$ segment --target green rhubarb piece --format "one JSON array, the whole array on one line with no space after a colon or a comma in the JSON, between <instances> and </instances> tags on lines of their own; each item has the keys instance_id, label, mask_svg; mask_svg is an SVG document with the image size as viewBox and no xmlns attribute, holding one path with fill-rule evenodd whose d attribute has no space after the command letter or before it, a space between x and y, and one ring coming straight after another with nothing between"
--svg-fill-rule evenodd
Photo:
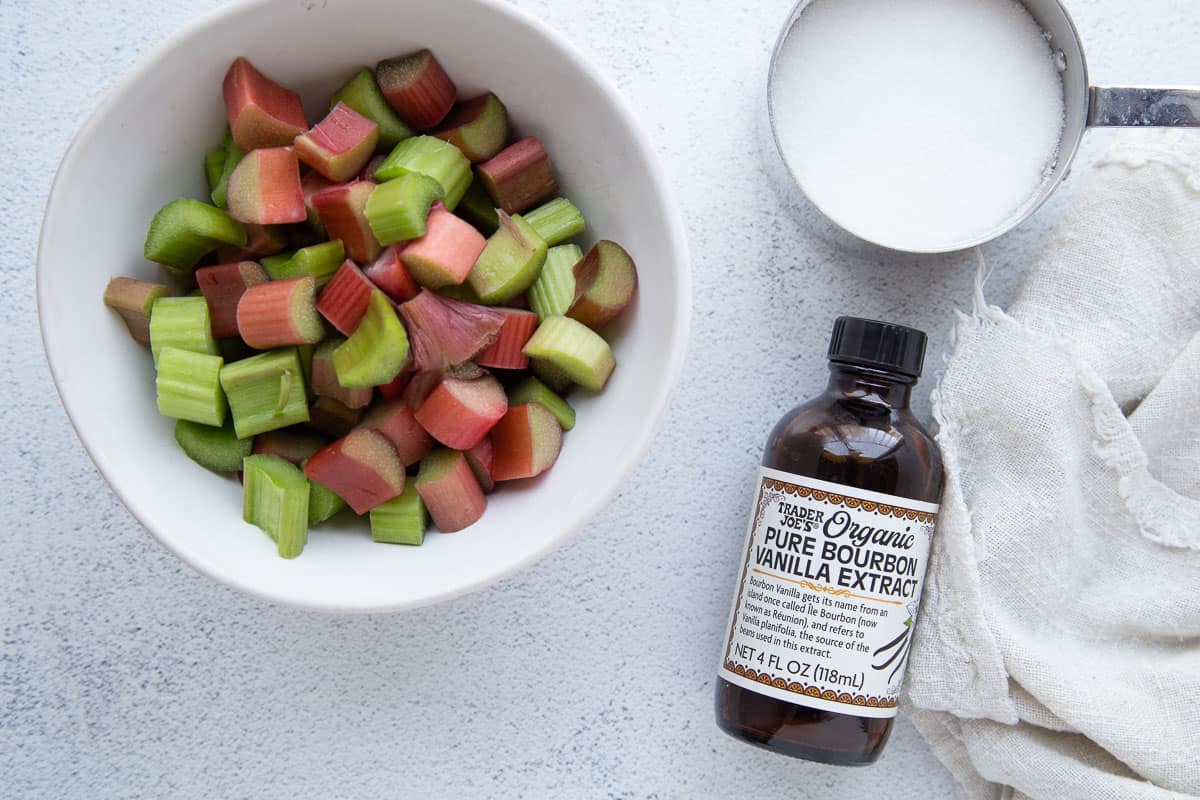
<instances>
[{"instance_id":1,"label":"green rhubarb piece","mask_svg":"<svg viewBox=\"0 0 1200 800\"><path fill-rule=\"evenodd\" d=\"M449 285L441 287L436 290L437 294L453 299L478 305L483 304L479 297L469 284L465 283L457 285Z\"/></svg>"},{"instance_id":2,"label":"green rhubarb piece","mask_svg":"<svg viewBox=\"0 0 1200 800\"><path fill-rule=\"evenodd\" d=\"M180 271L191 271L200 260L223 244L239 246L245 245L247 236L245 228L221 209L202 202L181 197L165 205L156 213L150 225L144 245L144 255L146 259Z\"/></svg>"},{"instance_id":3,"label":"green rhubarb piece","mask_svg":"<svg viewBox=\"0 0 1200 800\"><path fill-rule=\"evenodd\" d=\"M408 174L419 174L427 176L437 181L441 188L444 202L449 210L454 211L473 180L470 160L453 144L431 136L414 136L399 143L374 172L373 179L380 182L392 180Z\"/></svg>"},{"instance_id":4,"label":"green rhubarb piece","mask_svg":"<svg viewBox=\"0 0 1200 800\"><path fill-rule=\"evenodd\" d=\"M380 244L385 245L418 238L425 235L427 219L433 202L442 197L442 187L435 179L416 173L409 173L380 184L371 193L365 206L365 214L373 234Z\"/></svg>"},{"instance_id":5,"label":"green rhubarb piece","mask_svg":"<svg viewBox=\"0 0 1200 800\"><path fill-rule=\"evenodd\" d=\"M331 278L345 260L345 251L341 239L337 239L299 249L293 252L263 258L260 263L272 280L281 280L302 277L315 277L318 288L324 286Z\"/></svg>"},{"instance_id":6,"label":"green rhubarb piece","mask_svg":"<svg viewBox=\"0 0 1200 800\"><path fill-rule=\"evenodd\" d=\"M261 529L277 544L278 554L284 558L295 558L301 553L307 541L310 497L310 482L299 469L282 458L270 455L252 455L245 458L242 466L244 490L243 519Z\"/></svg>"},{"instance_id":7,"label":"green rhubarb piece","mask_svg":"<svg viewBox=\"0 0 1200 800\"><path fill-rule=\"evenodd\" d=\"M248 438L258 434L309 420L306 384L297 348L292 347L273 350L226 365L220 371L220 382L226 394L238 438Z\"/></svg>"},{"instance_id":8,"label":"green rhubarb piece","mask_svg":"<svg viewBox=\"0 0 1200 800\"><path fill-rule=\"evenodd\" d=\"M152 307L149 329L151 350L156 366L162 349L168 347L211 355L219 355L219 350L212 333L209 306L203 296L171 297L164 296L155 300Z\"/></svg>"},{"instance_id":9,"label":"green rhubarb piece","mask_svg":"<svg viewBox=\"0 0 1200 800\"><path fill-rule=\"evenodd\" d=\"M363 388L390 383L403 368L409 357L409 340L404 326L386 295L381 290L374 290L370 297L367 311L355 332L332 353L332 361L339 383L346 388Z\"/></svg>"},{"instance_id":10,"label":"green rhubarb piece","mask_svg":"<svg viewBox=\"0 0 1200 800\"><path fill-rule=\"evenodd\" d=\"M413 545L421 545L428 525L428 516L423 502L416 490L415 482L410 481L402 494L377 506L370 510L370 523L373 540L377 542Z\"/></svg>"},{"instance_id":11,"label":"green rhubarb piece","mask_svg":"<svg viewBox=\"0 0 1200 800\"><path fill-rule=\"evenodd\" d=\"M523 215L526 222L552 247L562 243L584 232L586 225L583 215L575 205L565 198L557 198Z\"/></svg>"},{"instance_id":12,"label":"green rhubarb piece","mask_svg":"<svg viewBox=\"0 0 1200 800\"><path fill-rule=\"evenodd\" d=\"M576 284L573 267L584 257L582 249L573 243L550 248L544 265L537 279L528 291L528 298L531 309L543 320L551 316L565 316L574 301Z\"/></svg>"},{"instance_id":13,"label":"green rhubarb piece","mask_svg":"<svg viewBox=\"0 0 1200 800\"><path fill-rule=\"evenodd\" d=\"M227 420L222 426L218 427L198 423L184 419L178 419L174 431L174 437L181 448L192 460L210 470L221 473L232 473L242 469L243 459L252 453L253 439L237 439L231 420Z\"/></svg>"},{"instance_id":14,"label":"green rhubarb piece","mask_svg":"<svg viewBox=\"0 0 1200 800\"><path fill-rule=\"evenodd\" d=\"M467 281L485 304L493 305L505 302L524 292L536 281L545 262L548 250L547 244L519 214L510 215L500 212L500 227L488 240L486 245L468 276Z\"/></svg>"},{"instance_id":15,"label":"green rhubarb piece","mask_svg":"<svg viewBox=\"0 0 1200 800\"><path fill-rule=\"evenodd\" d=\"M379 126L379 138L377 147L380 151L392 149L403 140L412 136L413 132L392 109L376 82L373 70L363 67L354 77L333 95L330 101L330 109L342 102Z\"/></svg>"},{"instance_id":16,"label":"green rhubarb piece","mask_svg":"<svg viewBox=\"0 0 1200 800\"><path fill-rule=\"evenodd\" d=\"M457 214L472 225L484 235L489 236L495 232L499 226L497 210L493 201L480 181L476 180L471 183L456 210Z\"/></svg>"},{"instance_id":17,"label":"green rhubarb piece","mask_svg":"<svg viewBox=\"0 0 1200 800\"><path fill-rule=\"evenodd\" d=\"M215 189L223 173L226 156L225 148L221 148L205 153L204 166L207 186L210 193Z\"/></svg>"},{"instance_id":18,"label":"green rhubarb piece","mask_svg":"<svg viewBox=\"0 0 1200 800\"><path fill-rule=\"evenodd\" d=\"M531 360L530 367L535 377L542 381L555 392L562 393L568 390L573 382L568 374L558 367L548 361L540 360Z\"/></svg>"},{"instance_id":19,"label":"green rhubarb piece","mask_svg":"<svg viewBox=\"0 0 1200 800\"><path fill-rule=\"evenodd\" d=\"M536 377L529 377L513 388L508 395L508 404L510 408L528 403L537 403L548 409L556 418L564 431L569 431L575 426L576 416L574 409L562 398Z\"/></svg>"},{"instance_id":20,"label":"green rhubarb piece","mask_svg":"<svg viewBox=\"0 0 1200 800\"><path fill-rule=\"evenodd\" d=\"M210 193L210 198L215 206L221 209L227 208L227 187L229 179L233 172L244 156L244 152L236 144L228 130L225 141L225 159L222 172Z\"/></svg>"},{"instance_id":21,"label":"green rhubarb piece","mask_svg":"<svg viewBox=\"0 0 1200 800\"><path fill-rule=\"evenodd\" d=\"M223 426L226 416L226 399L220 383L220 375L224 361L220 356L203 354L168 346L161 349L157 365L156 386L158 411L164 416L214 426Z\"/></svg>"},{"instance_id":22,"label":"green rhubarb piece","mask_svg":"<svg viewBox=\"0 0 1200 800\"><path fill-rule=\"evenodd\" d=\"M317 344L302 344L296 346L298 356L300 360L306 392L310 400L316 395L312 391L312 366Z\"/></svg>"},{"instance_id":23,"label":"green rhubarb piece","mask_svg":"<svg viewBox=\"0 0 1200 800\"><path fill-rule=\"evenodd\" d=\"M536 362L546 362L561 370L575 383L593 391L598 391L603 388L615 366L615 359L607 342L593 330L571 318L555 316L543 321L523 349L524 354Z\"/></svg>"},{"instance_id":24,"label":"green rhubarb piece","mask_svg":"<svg viewBox=\"0 0 1200 800\"><path fill-rule=\"evenodd\" d=\"M346 502L335 492L319 483L310 479L310 491L308 511L308 523L310 527L326 521L336 515L346 507Z\"/></svg>"}]
</instances>

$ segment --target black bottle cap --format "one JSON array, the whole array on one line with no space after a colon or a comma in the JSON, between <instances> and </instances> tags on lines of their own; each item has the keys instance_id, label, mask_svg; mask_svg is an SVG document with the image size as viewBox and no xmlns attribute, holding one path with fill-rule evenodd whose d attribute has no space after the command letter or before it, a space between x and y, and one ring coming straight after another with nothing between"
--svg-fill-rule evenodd
<instances>
[{"instance_id":1,"label":"black bottle cap","mask_svg":"<svg viewBox=\"0 0 1200 800\"><path fill-rule=\"evenodd\" d=\"M895 324L860 318L843 316L835 320L828 353L829 360L901 373L916 378L921 375L927 338L923 331Z\"/></svg>"}]
</instances>

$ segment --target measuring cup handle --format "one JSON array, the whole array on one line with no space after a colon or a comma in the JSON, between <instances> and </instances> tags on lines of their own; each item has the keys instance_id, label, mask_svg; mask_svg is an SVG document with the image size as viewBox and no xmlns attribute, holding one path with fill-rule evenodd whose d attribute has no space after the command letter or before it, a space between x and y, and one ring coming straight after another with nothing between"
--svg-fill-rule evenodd
<instances>
[{"instance_id":1,"label":"measuring cup handle","mask_svg":"<svg viewBox=\"0 0 1200 800\"><path fill-rule=\"evenodd\" d=\"M1200 127L1200 88L1154 88L1093 86L1089 91L1088 127Z\"/></svg>"}]
</instances>

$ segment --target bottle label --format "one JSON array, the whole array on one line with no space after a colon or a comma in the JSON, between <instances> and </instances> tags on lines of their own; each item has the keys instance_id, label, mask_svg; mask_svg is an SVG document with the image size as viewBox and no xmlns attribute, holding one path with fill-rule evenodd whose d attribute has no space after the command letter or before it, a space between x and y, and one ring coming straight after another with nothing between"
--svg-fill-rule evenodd
<instances>
[{"instance_id":1,"label":"bottle label","mask_svg":"<svg viewBox=\"0 0 1200 800\"><path fill-rule=\"evenodd\" d=\"M749 529L745 561L734 603L720 677L751 691L792 703L860 717L895 717L939 505L858 489L763 467Z\"/></svg>"}]
</instances>

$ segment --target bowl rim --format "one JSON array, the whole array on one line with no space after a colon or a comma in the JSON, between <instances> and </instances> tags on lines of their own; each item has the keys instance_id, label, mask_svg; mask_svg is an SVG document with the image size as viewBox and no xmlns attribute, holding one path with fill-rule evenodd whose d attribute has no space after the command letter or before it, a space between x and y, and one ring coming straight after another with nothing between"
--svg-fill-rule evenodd
<instances>
[{"instance_id":1,"label":"bowl rim","mask_svg":"<svg viewBox=\"0 0 1200 800\"><path fill-rule=\"evenodd\" d=\"M649 180L660 190L668 228L664 233L679 265L674 288L680 310L671 332L675 344L662 368L664 378L645 406L634 432L636 444L622 453L609 488L590 497L562 530L520 559L483 578L415 599L366 605L349 605L323 601L304 601L231 577L192 559L183 547L163 536L146 522L134 499L125 497L115 486L109 460L77 423L53 355L52 343L56 338L48 329L43 311L49 304L42 261L48 238L48 221L59 193L60 183L73 166L81 142L87 139L101 122L112 99L129 90L174 49L206 29L279 0L233 0L183 24L140 57L98 100L68 144L52 179L43 210L35 263L36 307L40 337L53 383L72 429L114 495L159 544L197 572L245 594L278 605L307 610L334 613L386 613L436 604L486 588L532 565L571 539L611 502L643 460L663 424L687 357L692 310L692 277L686 230L673 188L650 139L630 103L613 82L585 53L552 27L527 11L500 0L466 0L490 11L513 18L559 46L566 56L609 97L632 136L632 142L650 169Z\"/></svg>"}]
</instances>

